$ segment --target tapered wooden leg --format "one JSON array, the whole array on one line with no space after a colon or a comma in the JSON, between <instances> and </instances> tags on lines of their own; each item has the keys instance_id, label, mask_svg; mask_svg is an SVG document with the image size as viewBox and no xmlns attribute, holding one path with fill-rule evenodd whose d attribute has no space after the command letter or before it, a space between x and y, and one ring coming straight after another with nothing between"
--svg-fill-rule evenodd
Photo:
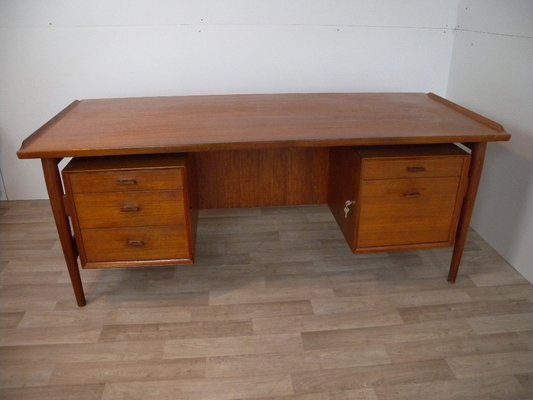
<instances>
[{"instance_id":1,"label":"tapered wooden leg","mask_svg":"<svg viewBox=\"0 0 533 400\"><path fill-rule=\"evenodd\" d=\"M448 281L454 283L456 280L465 245L470 222L473 212L476 197L479 185L485 156L486 150L486 142L467 144L472 149L469 175L468 188L464 199L457 230L451 263L448 277Z\"/></svg>"},{"instance_id":2,"label":"tapered wooden leg","mask_svg":"<svg viewBox=\"0 0 533 400\"><path fill-rule=\"evenodd\" d=\"M64 203L64 193L58 166L60 159L42 159L42 165L46 184L51 206L63 251L69 274L74 291L78 306L82 307L86 305L86 301L77 260L77 253Z\"/></svg>"}]
</instances>

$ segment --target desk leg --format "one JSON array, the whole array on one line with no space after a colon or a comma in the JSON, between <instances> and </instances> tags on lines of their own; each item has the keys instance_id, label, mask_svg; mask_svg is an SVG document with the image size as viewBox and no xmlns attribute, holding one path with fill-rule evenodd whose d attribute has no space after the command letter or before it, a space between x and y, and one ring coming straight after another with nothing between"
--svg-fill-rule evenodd
<instances>
[{"instance_id":1,"label":"desk leg","mask_svg":"<svg viewBox=\"0 0 533 400\"><path fill-rule=\"evenodd\" d=\"M463 202L458 226L455 241L451 263L448 277L448 281L454 283L456 280L460 263L464 249L470 222L473 213L474 205L479 185L486 151L486 142L468 144L472 151L467 192Z\"/></svg>"},{"instance_id":2,"label":"desk leg","mask_svg":"<svg viewBox=\"0 0 533 400\"><path fill-rule=\"evenodd\" d=\"M86 305L86 301L77 260L77 253L64 203L64 195L58 164L61 159L47 159L42 159L42 165L49 198L65 259L77 302L78 306L82 307Z\"/></svg>"}]
</instances>

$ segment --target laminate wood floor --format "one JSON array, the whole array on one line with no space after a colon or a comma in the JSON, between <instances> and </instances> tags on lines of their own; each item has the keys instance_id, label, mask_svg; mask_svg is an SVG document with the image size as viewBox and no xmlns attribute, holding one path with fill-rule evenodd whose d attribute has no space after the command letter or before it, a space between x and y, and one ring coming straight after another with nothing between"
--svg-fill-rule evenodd
<instances>
[{"instance_id":1,"label":"laminate wood floor","mask_svg":"<svg viewBox=\"0 0 533 400\"><path fill-rule=\"evenodd\" d=\"M48 203L44 201L0 202L0 399L75 399L79 400L152 399L293 399L305 400L404 399L533 399L533 287L472 231L456 285L446 282L450 249L354 256L350 253L328 209L323 206L203 211L200 216L196 265L161 268L81 271L89 304L82 309L76 306Z\"/></svg>"}]
</instances>

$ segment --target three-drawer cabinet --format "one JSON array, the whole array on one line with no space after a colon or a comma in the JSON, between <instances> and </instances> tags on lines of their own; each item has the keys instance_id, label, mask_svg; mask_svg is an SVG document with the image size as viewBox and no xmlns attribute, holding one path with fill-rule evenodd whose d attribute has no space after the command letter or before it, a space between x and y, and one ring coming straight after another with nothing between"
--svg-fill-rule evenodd
<instances>
[{"instance_id":1,"label":"three-drawer cabinet","mask_svg":"<svg viewBox=\"0 0 533 400\"><path fill-rule=\"evenodd\" d=\"M453 245L458 221L467 183L470 155L454 144L439 145L393 146L342 148L332 149L330 154L329 205L352 251L357 253L428 248Z\"/></svg>"},{"instance_id":2,"label":"three-drawer cabinet","mask_svg":"<svg viewBox=\"0 0 533 400\"><path fill-rule=\"evenodd\" d=\"M193 263L196 222L196 210L190 176L193 170L190 159L184 154L163 155L74 158L63 170L67 209L71 219L81 263L84 268L126 267L189 264Z\"/></svg>"}]
</instances>

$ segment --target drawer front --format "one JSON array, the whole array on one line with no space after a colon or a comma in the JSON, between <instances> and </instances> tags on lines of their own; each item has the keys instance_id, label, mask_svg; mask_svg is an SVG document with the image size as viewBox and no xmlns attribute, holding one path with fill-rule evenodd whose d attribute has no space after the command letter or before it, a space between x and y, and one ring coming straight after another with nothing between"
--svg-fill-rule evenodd
<instances>
[{"instance_id":1,"label":"drawer front","mask_svg":"<svg viewBox=\"0 0 533 400\"><path fill-rule=\"evenodd\" d=\"M82 172L71 172L67 173L72 191L74 193L116 192L121 191L125 192L134 191L159 190L175 190L183 188L183 179L182 174L183 168L168 168L170 169L129 170L127 169L96 172L92 171Z\"/></svg>"},{"instance_id":2,"label":"drawer front","mask_svg":"<svg viewBox=\"0 0 533 400\"><path fill-rule=\"evenodd\" d=\"M169 191L123 192L97 193L81 193L73 195L79 224L81 229L160 225L179 224L185 224L183 192L179 190Z\"/></svg>"},{"instance_id":3,"label":"drawer front","mask_svg":"<svg viewBox=\"0 0 533 400\"><path fill-rule=\"evenodd\" d=\"M366 181L362 184L360 216L357 247L371 247L448 242L453 225L460 179L459 177L448 177L446 178L430 178Z\"/></svg>"},{"instance_id":4,"label":"drawer front","mask_svg":"<svg viewBox=\"0 0 533 400\"><path fill-rule=\"evenodd\" d=\"M385 179L408 178L439 177L461 176L464 159L464 157L446 157L434 158L412 157L414 158L390 159L364 159L362 165L362 180Z\"/></svg>"},{"instance_id":5,"label":"drawer front","mask_svg":"<svg viewBox=\"0 0 533 400\"><path fill-rule=\"evenodd\" d=\"M87 262L107 262L180 259L189 258L189 253L186 228L183 224L157 227L142 227L107 229L86 229L81 231L84 247L84 251Z\"/></svg>"}]
</instances>

